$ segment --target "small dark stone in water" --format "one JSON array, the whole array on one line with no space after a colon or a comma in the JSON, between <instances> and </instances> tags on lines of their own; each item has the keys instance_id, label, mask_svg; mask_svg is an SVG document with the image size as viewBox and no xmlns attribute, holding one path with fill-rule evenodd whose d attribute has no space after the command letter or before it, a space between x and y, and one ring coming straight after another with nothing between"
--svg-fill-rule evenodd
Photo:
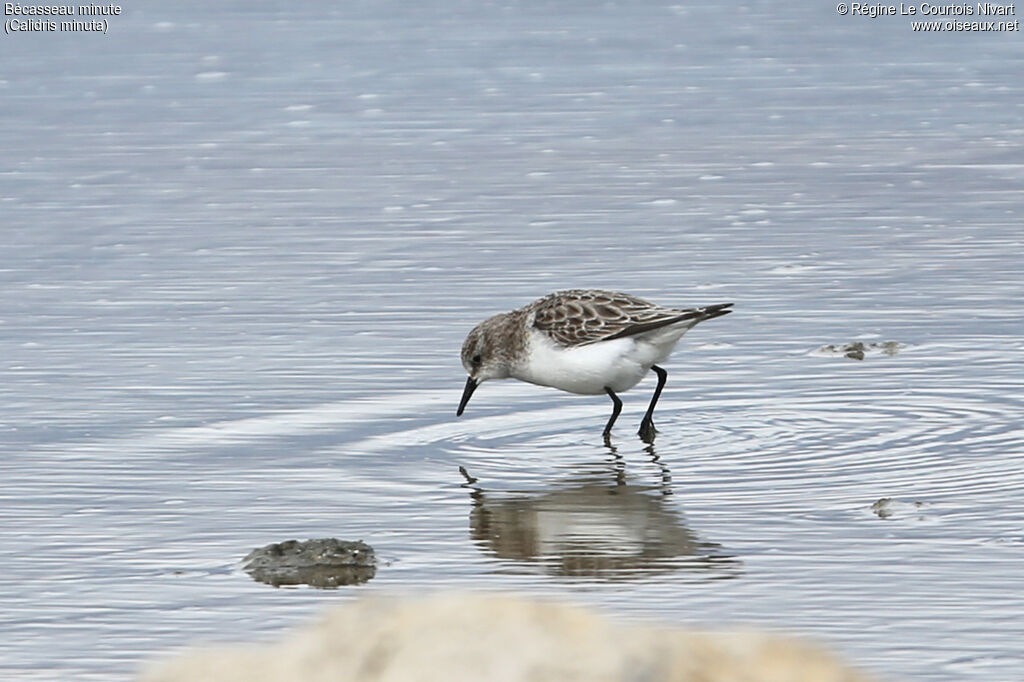
<instances>
[{"instance_id":1,"label":"small dark stone in water","mask_svg":"<svg viewBox=\"0 0 1024 682\"><path fill-rule=\"evenodd\" d=\"M863 360L868 353L879 352L886 355L892 356L898 353L905 345L898 342L892 341L872 343L866 343L858 341L845 344L830 344L824 345L819 348L819 352L833 354L841 354L850 359Z\"/></svg>"},{"instance_id":2,"label":"small dark stone in water","mask_svg":"<svg viewBox=\"0 0 1024 682\"><path fill-rule=\"evenodd\" d=\"M905 503L890 497L881 498L871 505L871 509L879 518L886 519L891 517L899 511L911 508L915 510L920 510L928 505L920 501L915 501L911 503Z\"/></svg>"},{"instance_id":3,"label":"small dark stone in water","mask_svg":"<svg viewBox=\"0 0 1024 682\"><path fill-rule=\"evenodd\" d=\"M894 341L888 341L875 345L878 347L886 354L892 356L898 353L905 345Z\"/></svg>"},{"instance_id":4,"label":"small dark stone in water","mask_svg":"<svg viewBox=\"0 0 1024 682\"><path fill-rule=\"evenodd\" d=\"M343 541L331 538L301 541L293 540L272 544L253 550L244 559L244 569L254 580L275 586L288 585L307 585L320 588L330 588L363 583L374 577L376 569L375 553L372 547L361 541Z\"/></svg>"},{"instance_id":5,"label":"small dark stone in water","mask_svg":"<svg viewBox=\"0 0 1024 682\"><path fill-rule=\"evenodd\" d=\"M893 514L891 507L892 497L879 498L881 499L872 504L871 509L881 518L888 518Z\"/></svg>"},{"instance_id":6,"label":"small dark stone in water","mask_svg":"<svg viewBox=\"0 0 1024 682\"><path fill-rule=\"evenodd\" d=\"M861 342L854 342L843 347L842 351L845 351L845 357L858 360L863 360L865 356L865 345Z\"/></svg>"}]
</instances>

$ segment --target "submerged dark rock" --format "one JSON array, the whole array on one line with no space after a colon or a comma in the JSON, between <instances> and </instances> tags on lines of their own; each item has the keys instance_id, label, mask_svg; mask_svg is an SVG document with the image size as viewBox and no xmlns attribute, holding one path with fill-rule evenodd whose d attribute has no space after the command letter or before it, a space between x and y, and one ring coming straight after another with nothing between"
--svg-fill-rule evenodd
<instances>
[{"instance_id":1,"label":"submerged dark rock","mask_svg":"<svg viewBox=\"0 0 1024 682\"><path fill-rule=\"evenodd\" d=\"M907 502L884 496L871 505L871 511L875 513L879 518L888 519L897 516L906 518L917 514L917 519L922 520L926 517L919 513L923 511L928 507L927 503L920 501Z\"/></svg>"},{"instance_id":2,"label":"submerged dark rock","mask_svg":"<svg viewBox=\"0 0 1024 682\"><path fill-rule=\"evenodd\" d=\"M868 354L881 354L893 356L905 348L905 344L893 341L865 343L857 341L844 344L829 344L821 346L818 350L819 353L842 355L850 359L863 360Z\"/></svg>"},{"instance_id":3,"label":"submerged dark rock","mask_svg":"<svg viewBox=\"0 0 1024 682\"><path fill-rule=\"evenodd\" d=\"M300 541L294 540L271 544L254 550L244 558L244 569L254 580L275 586L290 585L307 585L320 588L327 588L364 583L373 578L376 570L376 560L373 548L362 541L343 541L331 538Z\"/></svg>"}]
</instances>

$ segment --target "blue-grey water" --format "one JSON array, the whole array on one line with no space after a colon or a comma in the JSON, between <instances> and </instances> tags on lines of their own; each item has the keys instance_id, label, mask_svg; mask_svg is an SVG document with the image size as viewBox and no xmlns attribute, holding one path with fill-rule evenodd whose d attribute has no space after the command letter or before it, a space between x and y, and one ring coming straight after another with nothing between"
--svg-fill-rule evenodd
<instances>
[{"instance_id":1,"label":"blue-grey water","mask_svg":"<svg viewBox=\"0 0 1024 682\"><path fill-rule=\"evenodd\" d=\"M839 16L831 4L760 2L277 2L132 2L102 35L36 31L0 37L0 678L130 680L140 662L190 643L272 636L358 594L459 588L510 589L592 603L618 615L716 627L750 624L810 635L887 680L1024 680L1024 88L1021 33L915 33L906 18ZM464 378L457 350L475 322L561 287L617 288L678 306L733 301L736 313L690 331L671 361L653 451L633 436L655 380L626 393L612 452L600 443L610 401L507 382L482 385L460 420L454 414ZM310 536L364 539L382 560L372 582L336 590L277 589L252 581L238 565L250 548ZM818 349L854 341L903 343L897 354L870 353L862 362ZM479 482L463 488L460 464Z\"/></svg>"}]
</instances>

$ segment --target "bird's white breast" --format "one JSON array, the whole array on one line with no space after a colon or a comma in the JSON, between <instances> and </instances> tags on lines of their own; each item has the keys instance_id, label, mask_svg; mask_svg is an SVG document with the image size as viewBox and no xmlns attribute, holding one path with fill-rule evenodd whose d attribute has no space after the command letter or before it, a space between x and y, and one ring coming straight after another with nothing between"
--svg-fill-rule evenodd
<instances>
[{"instance_id":1,"label":"bird's white breast","mask_svg":"<svg viewBox=\"0 0 1024 682\"><path fill-rule=\"evenodd\" d=\"M661 361L669 354L683 332L684 328L655 335L638 335L580 346L564 347L553 342L543 333L531 329L525 356L512 370L512 376L517 379L578 394L603 394L607 386L616 392L623 392L636 385L650 369L651 365Z\"/></svg>"}]
</instances>

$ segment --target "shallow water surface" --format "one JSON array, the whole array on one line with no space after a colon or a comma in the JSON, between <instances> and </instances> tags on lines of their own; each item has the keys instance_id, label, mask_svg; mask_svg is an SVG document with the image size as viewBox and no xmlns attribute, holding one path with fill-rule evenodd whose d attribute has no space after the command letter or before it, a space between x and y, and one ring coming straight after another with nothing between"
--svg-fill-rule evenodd
<instances>
[{"instance_id":1,"label":"shallow water surface","mask_svg":"<svg viewBox=\"0 0 1024 682\"><path fill-rule=\"evenodd\" d=\"M0 299L0 555L0 678L129 680L140 661L192 642L268 636L313 617L323 606L367 593L457 588L514 590L596 604L620 616L706 625L753 624L812 636L887 679L1024 679L1024 435L1021 381L1024 307L1021 41L1014 35L914 35L895 17L862 22L814 7L570 3L471 6L368 4L338 9L250 2L244 10L146 2L131 7L106 36L24 35L5 37L2 100ZM468 329L487 316L569 286L614 288L679 306L733 301L736 313L692 329L670 361L651 448L634 436L655 378L627 393L610 449L600 440L610 401L509 382L484 383L461 419L454 415L464 378L457 352ZM248 551L275 541L320 537L367 541L381 561L370 583L333 590L277 589L250 580L239 564ZM902 344L857 361L821 348L853 342Z\"/></svg>"}]
</instances>

